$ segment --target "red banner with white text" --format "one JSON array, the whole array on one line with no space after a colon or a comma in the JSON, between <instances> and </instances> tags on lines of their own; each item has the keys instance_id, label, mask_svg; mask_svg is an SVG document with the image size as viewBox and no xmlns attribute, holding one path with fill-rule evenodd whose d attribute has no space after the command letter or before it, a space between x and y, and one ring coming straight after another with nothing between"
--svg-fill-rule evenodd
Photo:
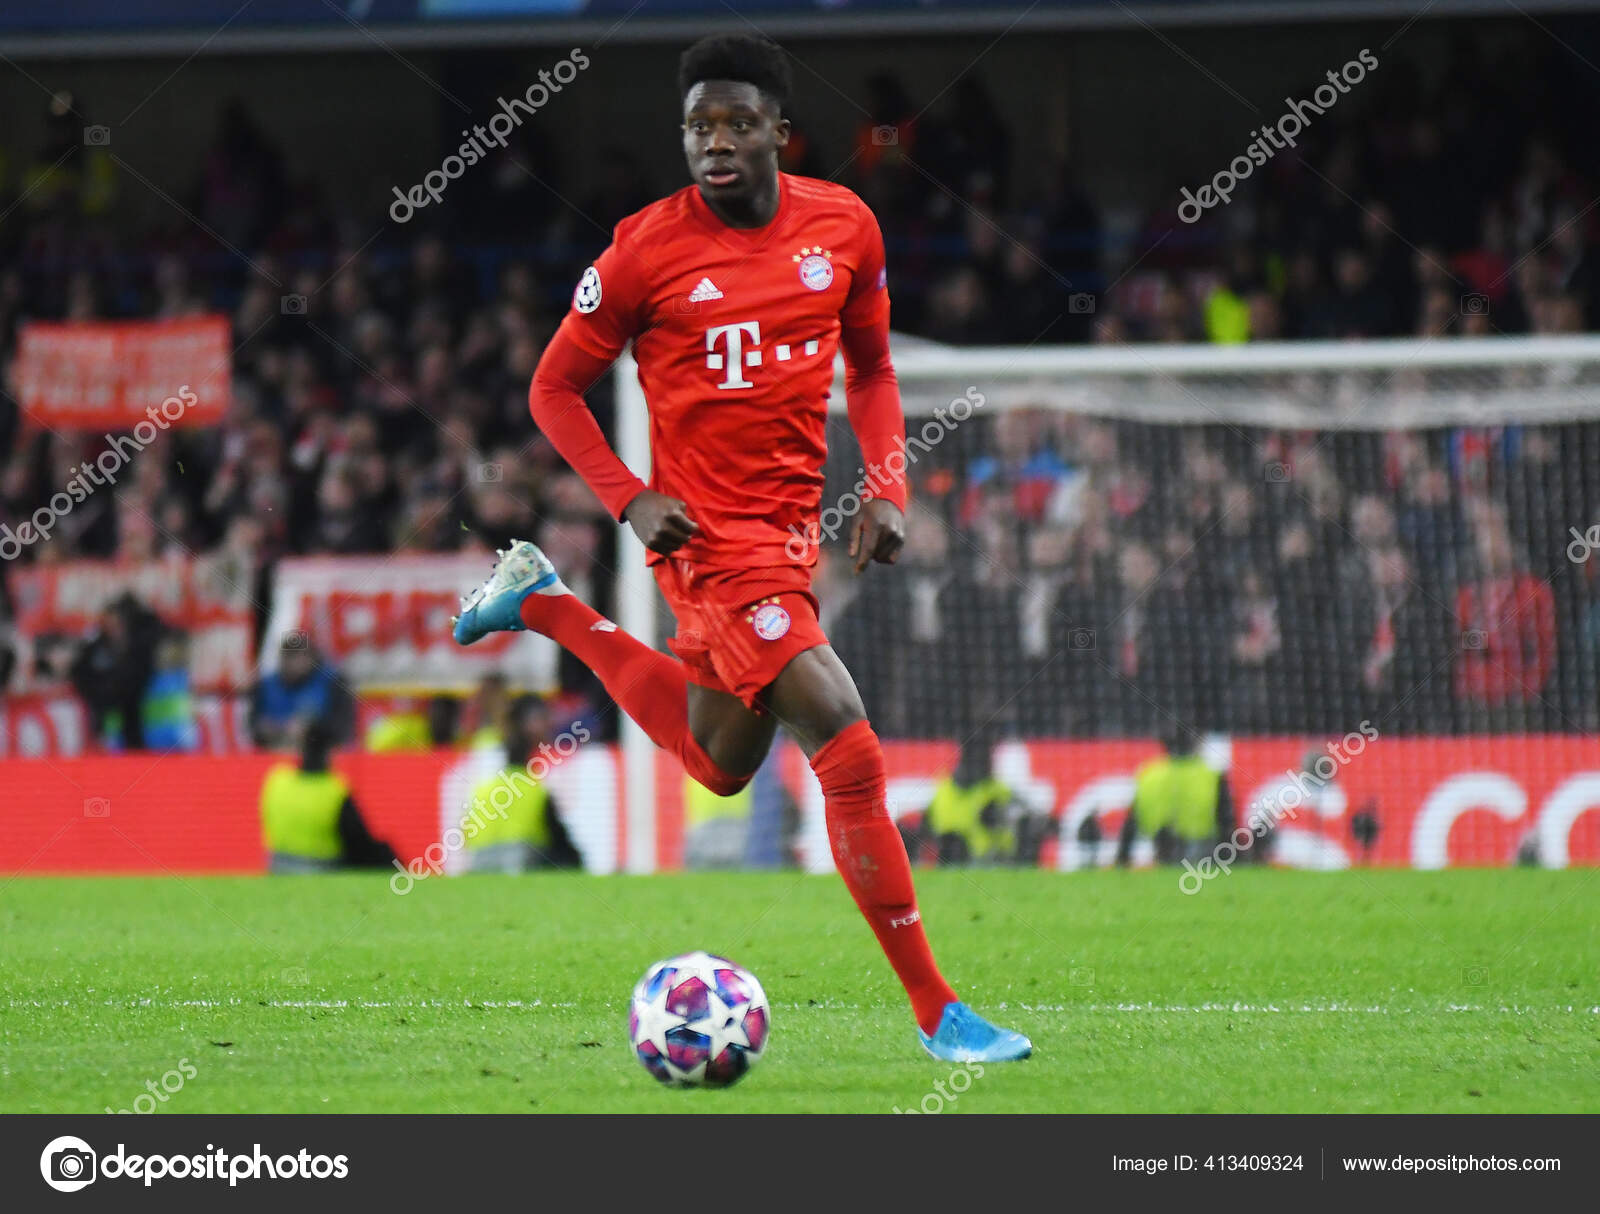
<instances>
[{"instance_id":1,"label":"red banner with white text","mask_svg":"<svg viewBox=\"0 0 1600 1214\"><path fill-rule=\"evenodd\" d=\"M21 329L12 378L22 409L29 417L53 429L132 430L140 426L170 427L215 424L223 415L230 401L232 356L231 325L226 315L172 319L105 322L29 323Z\"/></svg>"},{"instance_id":2,"label":"red banner with white text","mask_svg":"<svg viewBox=\"0 0 1600 1214\"><path fill-rule=\"evenodd\" d=\"M20 567L8 575L14 606L18 658L11 691L32 692L61 687L72 646L92 632L105 605L127 592L187 637L191 684L198 691L246 690L254 679L252 645L253 613L247 579L221 559L174 554L158 559L126 563L82 560Z\"/></svg>"},{"instance_id":3,"label":"red banner with white text","mask_svg":"<svg viewBox=\"0 0 1600 1214\"><path fill-rule=\"evenodd\" d=\"M503 674L514 688L545 692L556 688L558 651L553 640L533 633L496 633L467 648L457 645L451 637L451 619L460 609L460 597L483 582L494 559L491 554L471 552L455 554L296 558L280 562L276 570L270 617L261 641L260 669L275 670L280 646L286 637L301 637L333 661L347 683L363 692L467 691L492 670Z\"/></svg>"}]
</instances>

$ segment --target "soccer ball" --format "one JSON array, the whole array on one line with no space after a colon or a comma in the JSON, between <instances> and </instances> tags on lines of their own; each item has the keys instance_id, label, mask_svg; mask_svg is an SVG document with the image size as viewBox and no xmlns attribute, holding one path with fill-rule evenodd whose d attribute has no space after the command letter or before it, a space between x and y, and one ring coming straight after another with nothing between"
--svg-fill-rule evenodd
<instances>
[{"instance_id":1,"label":"soccer ball","mask_svg":"<svg viewBox=\"0 0 1600 1214\"><path fill-rule=\"evenodd\" d=\"M740 1079L761 1056L770 1028L770 1008L763 988L751 973L723 958L699 951L654 963L633 990L629 1016L629 1036L637 1058L653 1076L671 1086L727 1087Z\"/></svg>"}]
</instances>

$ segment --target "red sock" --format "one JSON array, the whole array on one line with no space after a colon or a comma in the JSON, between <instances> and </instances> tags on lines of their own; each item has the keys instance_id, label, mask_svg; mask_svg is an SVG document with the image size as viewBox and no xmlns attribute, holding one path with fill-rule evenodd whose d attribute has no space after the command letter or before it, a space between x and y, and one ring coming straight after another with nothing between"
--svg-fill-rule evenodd
<instances>
[{"instance_id":1,"label":"red sock","mask_svg":"<svg viewBox=\"0 0 1600 1214\"><path fill-rule=\"evenodd\" d=\"M958 998L938 970L917 909L910 865L902 839L886 809L886 772L880 741L866 720L851 725L818 750L811 761L825 796L826 825L836 866L908 994L919 1026L930 1035L936 1030L945 1006Z\"/></svg>"},{"instance_id":2,"label":"red sock","mask_svg":"<svg viewBox=\"0 0 1600 1214\"><path fill-rule=\"evenodd\" d=\"M647 647L571 594L550 596L530 593L521 605L521 618L528 627L559 642L599 676L608 693L657 745L678 756L689 774L712 792L728 796L742 789L749 778L730 775L718 767L699 745L688 728L686 671L680 661Z\"/></svg>"}]
</instances>

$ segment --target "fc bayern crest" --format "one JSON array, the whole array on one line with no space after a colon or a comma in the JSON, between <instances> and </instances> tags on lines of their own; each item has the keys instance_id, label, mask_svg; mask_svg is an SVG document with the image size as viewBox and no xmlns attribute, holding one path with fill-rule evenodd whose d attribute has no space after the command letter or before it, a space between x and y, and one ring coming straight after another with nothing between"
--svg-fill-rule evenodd
<instances>
[{"instance_id":1,"label":"fc bayern crest","mask_svg":"<svg viewBox=\"0 0 1600 1214\"><path fill-rule=\"evenodd\" d=\"M756 610L751 620L756 634L764 640L773 641L781 638L790 630L791 618L786 609L774 602L763 605Z\"/></svg>"},{"instance_id":2,"label":"fc bayern crest","mask_svg":"<svg viewBox=\"0 0 1600 1214\"><path fill-rule=\"evenodd\" d=\"M834 274L830 259L832 254L824 250L819 246L804 248L793 258L797 262L800 280L807 288L817 291L824 291L833 283Z\"/></svg>"}]
</instances>

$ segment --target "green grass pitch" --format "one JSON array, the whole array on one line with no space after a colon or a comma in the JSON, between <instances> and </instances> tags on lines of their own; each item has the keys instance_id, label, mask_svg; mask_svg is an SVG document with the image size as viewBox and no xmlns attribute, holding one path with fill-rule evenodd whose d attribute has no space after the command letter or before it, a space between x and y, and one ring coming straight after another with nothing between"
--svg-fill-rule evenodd
<instances>
[{"instance_id":1,"label":"green grass pitch","mask_svg":"<svg viewBox=\"0 0 1600 1214\"><path fill-rule=\"evenodd\" d=\"M888 1111L916 1106L956 1069L921 1054L901 992L837 878L783 873L595 878L571 875L427 880L397 897L384 878L17 878L0 889L0 1112L92 1112L133 1107L149 1081L182 1082L159 1112ZM1171 872L1064 874L978 870L918 873L924 915L947 974L979 1009L1032 1035L1032 1060L987 1068L942 1111L1383 1111L1600 1111L1600 874L1593 870L1303 873L1242 870L1183 897ZM663 1089L633 1060L625 1037L626 996L652 960L699 947L729 955L760 976L774 1005L768 1053L744 1083L722 1092Z\"/></svg>"}]
</instances>

